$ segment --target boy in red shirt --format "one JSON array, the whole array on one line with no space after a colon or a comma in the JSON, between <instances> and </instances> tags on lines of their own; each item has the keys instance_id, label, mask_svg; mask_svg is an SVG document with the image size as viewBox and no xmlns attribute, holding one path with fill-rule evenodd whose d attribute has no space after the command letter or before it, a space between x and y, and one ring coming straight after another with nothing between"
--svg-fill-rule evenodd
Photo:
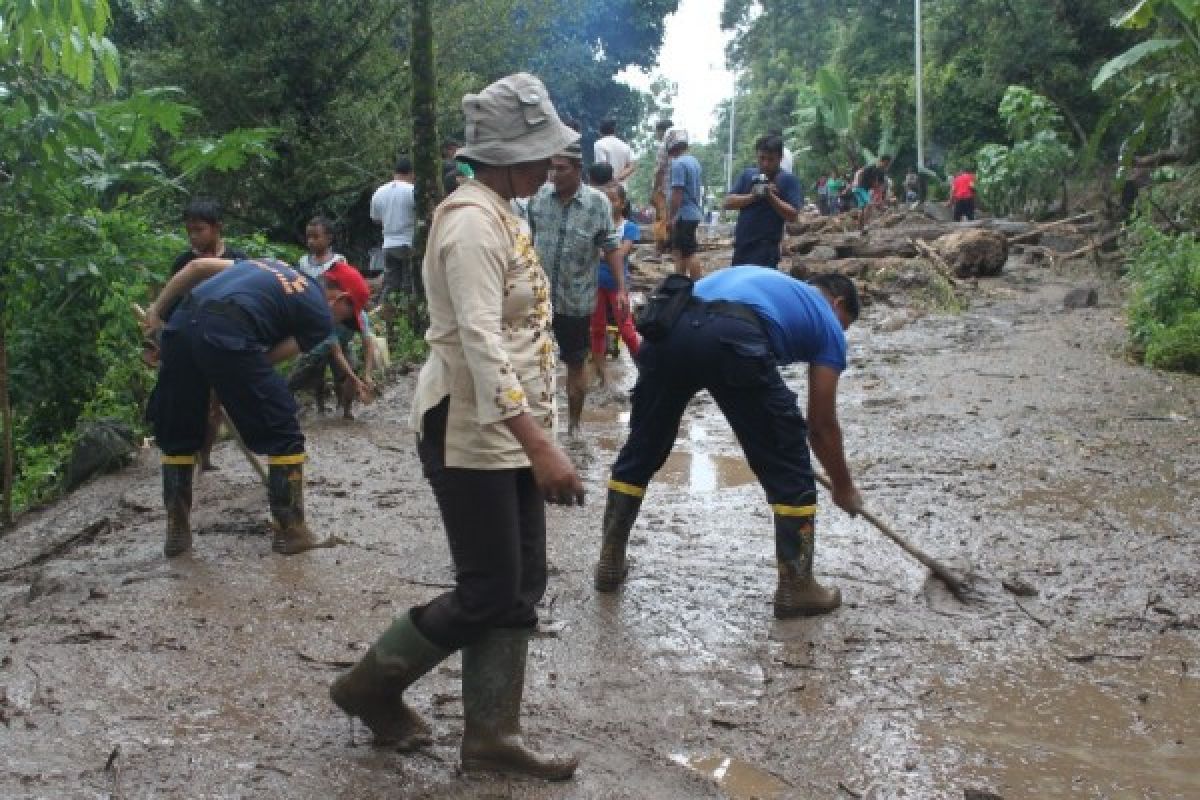
<instances>
[{"instance_id":1,"label":"boy in red shirt","mask_svg":"<svg viewBox=\"0 0 1200 800\"><path fill-rule=\"evenodd\" d=\"M946 203L953 208L953 220L957 222L964 219L970 221L974 219L975 207L975 174L965 169L952 178L950 197Z\"/></svg>"}]
</instances>

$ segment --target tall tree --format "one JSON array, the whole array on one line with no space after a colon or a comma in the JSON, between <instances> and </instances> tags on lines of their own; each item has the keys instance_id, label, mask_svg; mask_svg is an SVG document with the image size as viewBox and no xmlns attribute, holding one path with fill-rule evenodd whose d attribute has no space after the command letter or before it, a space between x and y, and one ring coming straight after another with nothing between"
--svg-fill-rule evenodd
<instances>
[{"instance_id":1,"label":"tall tree","mask_svg":"<svg viewBox=\"0 0 1200 800\"><path fill-rule=\"evenodd\" d=\"M416 232L413 259L414 269L419 270L424 258L432 212L442 198L441 161L437 124L437 77L435 69L435 45L432 0L412 0L412 60L413 88L411 96L415 169ZM424 288L418 280L418 302L409 303L410 327L415 333L423 330Z\"/></svg>"}]
</instances>

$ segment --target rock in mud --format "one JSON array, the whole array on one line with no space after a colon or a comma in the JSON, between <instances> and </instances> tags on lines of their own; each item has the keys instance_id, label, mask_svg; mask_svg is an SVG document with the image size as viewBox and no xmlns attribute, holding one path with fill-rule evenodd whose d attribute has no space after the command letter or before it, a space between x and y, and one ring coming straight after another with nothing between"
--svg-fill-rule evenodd
<instances>
[{"instance_id":1,"label":"rock in mud","mask_svg":"<svg viewBox=\"0 0 1200 800\"><path fill-rule=\"evenodd\" d=\"M964 789L964 800L1005 800L1002 796L989 791L977 789L969 789Z\"/></svg>"},{"instance_id":2,"label":"rock in mud","mask_svg":"<svg viewBox=\"0 0 1200 800\"><path fill-rule=\"evenodd\" d=\"M1098 302L1098 293L1096 289L1092 287L1078 287L1069 291L1065 296L1063 302L1064 309L1070 310L1097 306Z\"/></svg>"},{"instance_id":3,"label":"rock in mud","mask_svg":"<svg viewBox=\"0 0 1200 800\"><path fill-rule=\"evenodd\" d=\"M1035 597L1039 595L1039 590L1016 575L1013 575L1008 578L1001 581L1002 586L1005 590L1018 597Z\"/></svg>"},{"instance_id":4,"label":"rock in mud","mask_svg":"<svg viewBox=\"0 0 1200 800\"><path fill-rule=\"evenodd\" d=\"M65 486L67 490L74 489L95 475L113 471L129 464L137 447L137 438L130 424L114 419L98 419L83 423L78 432L66 473Z\"/></svg>"},{"instance_id":5,"label":"rock in mud","mask_svg":"<svg viewBox=\"0 0 1200 800\"><path fill-rule=\"evenodd\" d=\"M934 241L933 247L954 270L958 278L993 276L1000 274L1008 257L1008 239L1002 234L994 231L977 229L952 232Z\"/></svg>"}]
</instances>

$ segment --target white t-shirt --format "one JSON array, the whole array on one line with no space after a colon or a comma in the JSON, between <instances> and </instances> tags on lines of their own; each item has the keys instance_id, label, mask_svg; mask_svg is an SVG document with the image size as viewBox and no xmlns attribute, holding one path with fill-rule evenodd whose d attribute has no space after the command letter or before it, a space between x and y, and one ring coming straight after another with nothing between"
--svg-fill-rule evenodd
<instances>
[{"instance_id":1,"label":"white t-shirt","mask_svg":"<svg viewBox=\"0 0 1200 800\"><path fill-rule=\"evenodd\" d=\"M784 171L789 173L793 172L794 157L792 152L785 145L783 149L780 168Z\"/></svg>"},{"instance_id":2,"label":"white t-shirt","mask_svg":"<svg viewBox=\"0 0 1200 800\"><path fill-rule=\"evenodd\" d=\"M345 260L344 256L334 252L328 259L322 262L316 261L311 254L305 254L296 265L296 269L311 278L316 279L322 275L336 263Z\"/></svg>"},{"instance_id":3,"label":"white t-shirt","mask_svg":"<svg viewBox=\"0 0 1200 800\"><path fill-rule=\"evenodd\" d=\"M615 179L633 159L631 148L624 142L615 136L609 135L597 140L594 145L594 163L609 163L612 167Z\"/></svg>"},{"instance_id":4,"label":"white t-shirt","mask_svg":"<svg viewBox=\"0 0 1200 800\"><path fill-rule=\"evenodd\" d=\"M382 224L383 236L383 248L412 246L415 228L415 205L414 188L412 184L397 179L381 186L374 192L370 205L371 219Z\"/></svg>"}]
</instances>

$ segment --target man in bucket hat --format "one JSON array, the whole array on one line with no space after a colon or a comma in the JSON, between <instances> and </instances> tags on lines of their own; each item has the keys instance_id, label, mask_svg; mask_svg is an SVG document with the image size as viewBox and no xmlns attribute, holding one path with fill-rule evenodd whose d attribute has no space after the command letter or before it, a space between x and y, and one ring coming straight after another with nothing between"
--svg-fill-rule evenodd
<instances>
[{"instance_id":1,"label":"man in bucket hat","mask_svg":"<svg viewBox=\"0 0 1200 800\"><path fill-rule=\"evenodd\" d=\"M467 144L455 156L471 166L475 174L440 205L433 216L422 273L428 295L430 355L418 378L411 421L418 434L418 453L441 512L455 568L455 588L397 618L354 667L337 679L330 688L333 703L371 728L376 744L408 750L431 743L430 726L404 702L403 691L456 650L461 649L464 724L461 753L463 770L494 770L560 781L574 775L577 759L540 753L526 746L521 733L520 716L529 639L537 623L536 607L546 588L545 502L582 503L583 487L567 456L554 443L555 372L549 287L525 226L512 212L511 200L532 195L545 179L551 156L578 140L578 134L563 126L540 79L517 73L463 98Z\"/></svg>"},{"instance_id":2,"label":"man in bucket hat","mask_svg":"<svg viewBox=\"0 0 1200 800\"><path fill-rule=\"evenodd\" d=\"M566 146L551 158L551 184L542 187L529 204L528 216L538 254L552 287L553 326L561 360L567 365L568 436L577 437L587 390L586 359L590 349L590 320L596 304L598 269L596 253L602 251L615 278L618 313L627 315L629 307L619 249L620 237L612 216L610 203L604 193L582 183L582 151L577 141Z\"/></svg>"}]
</instances>

